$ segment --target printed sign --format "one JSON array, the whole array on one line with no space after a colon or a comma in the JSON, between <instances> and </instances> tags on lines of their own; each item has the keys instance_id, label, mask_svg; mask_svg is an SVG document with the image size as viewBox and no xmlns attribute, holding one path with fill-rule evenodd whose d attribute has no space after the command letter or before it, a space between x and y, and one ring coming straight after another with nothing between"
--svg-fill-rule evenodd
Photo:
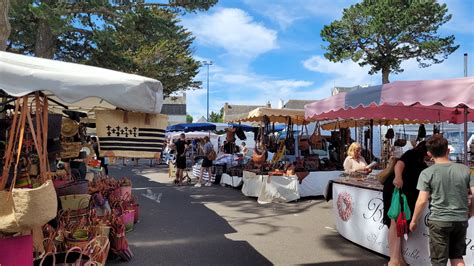
<instances>
[{"instance_id":1,"label":"printed sign","mask_svg":"<svg viewBox=\"0 0 474 266\"><path fill-rule=\"evenodd\" d=\"M389 256L388 238L388 228L383 223L383 200L382 191L377 191L351 186L333 183L333 211L336 222L337 231L345 238L355 243L384 255ZM411 265L431 265L429 255L429 234L427 225L428 217L428 208L423 213L424 223L420 223L416 231L412 232L408 235L408 240L403 240L402 247L402 253L407 263ZM470 218L466 241L467 245L466 254L464 258L466 265L474 265L474 221Z\"/></svg>"}]
</instances>

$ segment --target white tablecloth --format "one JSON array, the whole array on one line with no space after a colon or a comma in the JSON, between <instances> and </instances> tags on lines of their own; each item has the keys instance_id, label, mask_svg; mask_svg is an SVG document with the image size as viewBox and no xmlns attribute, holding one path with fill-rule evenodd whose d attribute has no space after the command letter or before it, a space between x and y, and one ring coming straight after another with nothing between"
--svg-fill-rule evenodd
<instances>
[{"instance_id":1,"label":"white tablecloth","mask_svg":"<svg viewBox=\"0 0 474 266\"><path fill-rule=\"evenodd\" d=\"M243 171L243 182L242 193L247 196L254 197L258 197L258 203L263 204L273 202L288 202L296 200L300 198L298 190L298 181L296 177L276 176L272 176L270 179L268 175L257 175L253 172Z\"/></svg>"},{"instance_id":2,"label":"white tablecloth","mask_svg":"<svg viewBox=\"0 0 474 266\"><path fill-rule=\"evenodd\" d=\"M247 171L243 171L243 183L242 192L245 196L254 197L258 197L260 194L263 181L262 180L262 176L260 175L256 175L255 173Z\"/></svg>"},{"instance_id":3,"label":"white tablecloth","mask_svg":"<svg viewBox=\"0 0 474 266\"><path fill-rule=\"evenodd\" d=\"M258 198L258 203L263 204L274 202L289 202L294 201L300 198L300 195L298 191L298 181L296 177L288 176L263 176L263 181L261 190L260 194Z\"/></svg>"},{"instance_id":4,"label":"white tablecloth","mask_svg":"<svg viewBox=\"0 0 474 266\"><path fill-rule=\"evenodd\" d=\"M310 172L308 176L304 178L301 184L298 184L298 189L300 197L315 196L320 196L324 195L324 192L327 185L328 181L333 180L338 178L342 171L317 171L315 172Z\"/></svg>"},{"instance_id":5,"label":"white tablecloth","mask_svg":"<svg viewBox=\"0 0 474 266\"><path fill-rule=\"evenodd\" d=\"M225 173L223 173L221 177L221 184L223 184L228 185L233 187L237 187L241 185L243 181L242 182L243 178L241 177L235 176L231 176Z\"/></svg>"}]
</instances>

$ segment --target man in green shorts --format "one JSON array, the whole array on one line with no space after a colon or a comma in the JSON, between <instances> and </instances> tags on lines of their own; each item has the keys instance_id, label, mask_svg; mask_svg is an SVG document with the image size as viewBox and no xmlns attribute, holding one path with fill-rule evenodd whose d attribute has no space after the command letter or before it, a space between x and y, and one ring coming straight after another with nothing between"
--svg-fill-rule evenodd
<instances>
[{"instance_id":1,"label":"man in green shorts","mask_svg":"<svg viewBox=\"0 0 474 266\"><path fill-rule=\"evenodd\" d=\"M450 162L448 158L448 141L440 135L435 135L428 140L426 145L429 154L433 159L435 163L431 166L421 172L417 186L420 191L416 204L412 220L410 224L410 230L413 231L417 228L417 221L430 200L430 214L428 219L430 255L432 265L446 265L449 259L452 265L465 265L463 257L466 253L466 235L468 224L468 220L474 213L473 204L468 202L469 188L474 195L474 176L470 174L470 169L466 166L462 164Z\"/></svg>"}]
</instances>

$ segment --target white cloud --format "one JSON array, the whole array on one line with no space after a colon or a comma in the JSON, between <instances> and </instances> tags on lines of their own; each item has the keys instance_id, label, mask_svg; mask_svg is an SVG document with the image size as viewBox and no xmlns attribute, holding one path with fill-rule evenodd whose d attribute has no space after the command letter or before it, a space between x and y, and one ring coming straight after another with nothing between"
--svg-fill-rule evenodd
<instances>
[{"instance_id":1,"label":"white cloud","mask_svg":"<svg viewBox=\"0 0 474 266\"><path fill-rule=\"evenodd\" d=\"M183 24L192 31L197 38L197 41L207 46L211 46L221 48L231 54L248 58L254 58L259 55L274 49L278 48L277 41L277 32L253 20L251 16L243 10L234 8L223 8L211 13L202 13L192 18L183 19Z\"/></svg>"},{"instance_id":2,"label":"white cloud","mask_svg":"<svg viewBox=\"0 0 474 266\"><path fill-rule=\"evenodd\" d=\"M302 62L304 67L309 70L320 73L328 75L328 79L323 86L325 89L331 88L334 86L352 86L370 84L374 81L374 76L370 76L368 72L370 68L366 66L367 67L361 67L356 63L352 61L347 61L336 63L330 61L321 56L317 55L310 58Z\"/></svg>"}]
</instances>

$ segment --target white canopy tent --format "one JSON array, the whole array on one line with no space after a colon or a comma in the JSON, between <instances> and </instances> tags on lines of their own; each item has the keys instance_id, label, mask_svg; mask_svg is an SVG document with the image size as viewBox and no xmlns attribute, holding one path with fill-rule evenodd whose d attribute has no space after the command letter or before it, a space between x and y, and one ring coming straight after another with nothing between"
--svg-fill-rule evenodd
<instances>
[{"instance_id":1,"label":"white canopy tent","mask_svg":"<svg viewBox=\"0 0 474 266\"><path fill-rule=\"evenodd\" d=\"M153 79L106 69L78 64L21 55L5 52L0 52L0 89L12 96L19 97L35 91L43 91L53 99L66 105L73 109L87 111L99 109L114 109L118 107L128 111L133 111L147 113L160 113L163 101L163 88L160 81Z\"/></svg>"}]
</instances>

